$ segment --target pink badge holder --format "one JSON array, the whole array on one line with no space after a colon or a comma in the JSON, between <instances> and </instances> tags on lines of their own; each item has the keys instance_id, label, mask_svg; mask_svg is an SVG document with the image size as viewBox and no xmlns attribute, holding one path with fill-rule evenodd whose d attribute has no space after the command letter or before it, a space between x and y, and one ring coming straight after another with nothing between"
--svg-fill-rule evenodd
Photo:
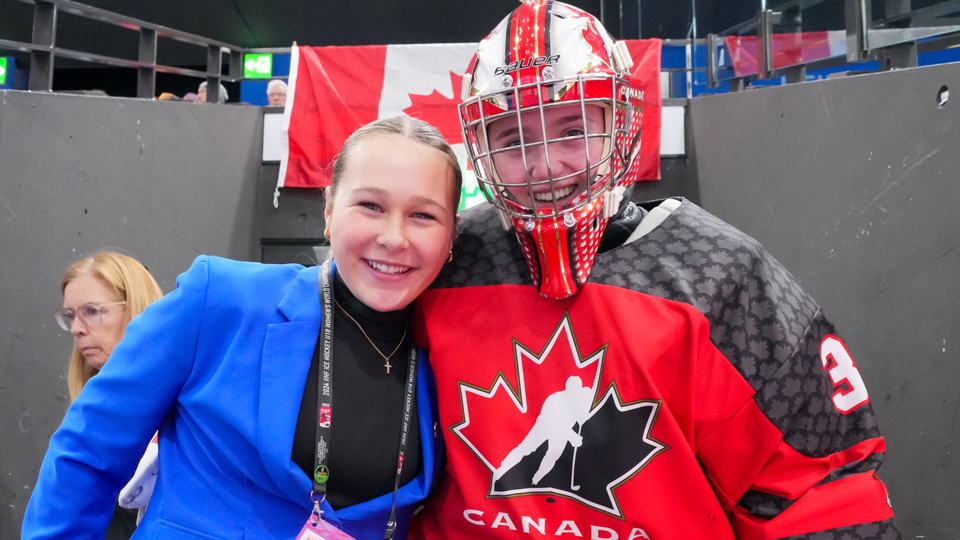
<instances>
[{"instance_id":1,"label":"pink badge holder","mask_svg":"<svg viewBox=\"0 0 960 540\"><path fill-rule=\"evenodd\" d=\"M320 510L320 503L324 500L325 496L319 500L315 500L311 493L311 499L314 505L313 511L298 535L295 540L356 540L327 521L322 520L322 510Z\"/></svg>"}]
</instances>

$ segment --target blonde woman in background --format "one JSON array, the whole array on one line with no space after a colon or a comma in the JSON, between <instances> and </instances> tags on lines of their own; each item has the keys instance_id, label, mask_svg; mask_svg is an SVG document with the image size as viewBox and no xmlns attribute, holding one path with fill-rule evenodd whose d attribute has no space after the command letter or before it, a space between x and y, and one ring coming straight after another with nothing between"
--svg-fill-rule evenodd
<instances>
[{"instance_id":1,"label":"blonde woman in background","mask_svg":"<svg viewBox=\"0 0 960 540\"><path fill-rule=\"evenodd\" d=\"M88 380L98 373L124 334L127 323L150 304L163 296L159 286L146 268L134 258L118 253L101 252L76 262L66 272L61 287L64 298L63 308L55 312L55 317L62 329L71 333L74 339L74 348L70 359L68 379L71 401L75 399Z\"/></svg>"},{"instance_id":2,"label":"blonde woman in background","mask_svg":"<svg viewBox=\"0 0 960 540\"><path fill-rule=\"evenodd\" d=\"M75 341L69 364L68 381L71 400L75 400L88 381L101 370L124 334L128 323L151 303L162 297L163 293L147 269L135 259L119 253L100 252L91 257L82 259L70 266L62 281L61 288L64 298L63 307L53 314L62 329L71 333ZM116 509L105 538L109 540L129 538L136 527L136 514Z\"/></svg>"}]
</instances>

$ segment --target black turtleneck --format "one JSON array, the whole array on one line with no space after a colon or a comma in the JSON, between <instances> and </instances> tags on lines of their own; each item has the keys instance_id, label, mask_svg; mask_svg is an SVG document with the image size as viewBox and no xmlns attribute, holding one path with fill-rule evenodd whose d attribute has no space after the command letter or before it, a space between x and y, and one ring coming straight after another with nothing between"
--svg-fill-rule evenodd
<instances>
[{"instance_id":1,"label":"black turtleneck","mask_svg":"<svg viewBox=\"0 0 960 540\"><path fill-rule=\"evenodd\" d=\"M340 310L346 310L385 355L393 351L409 327L410 314L408 309L389 312L378 312L365 305L354 296L337 274L334 280L334 297L339 305L334 306L333 371L333 409L331 419L331 448L329 460L330 477L328 485L327 500L335 510L363 502L394 491L409 352L406 345L390 357L391 369L387 375L384 358L376 352L358 326ZM319 365L313 361L307 378L293 442L291 459L312 479L314 469ZM414 400L407 450L404 457L401 485L413 480L422 469L417 408ZM405 342L412 344L412 338L408 333Z\"/></svg>"}]
</instances>

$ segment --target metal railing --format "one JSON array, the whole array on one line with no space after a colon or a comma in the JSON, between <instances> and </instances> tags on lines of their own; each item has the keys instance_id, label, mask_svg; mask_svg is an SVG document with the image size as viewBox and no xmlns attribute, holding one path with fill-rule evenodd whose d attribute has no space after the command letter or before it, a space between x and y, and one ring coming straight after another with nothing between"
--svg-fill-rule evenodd
<instances>
[{"instance_id":1,"label":"metal railing","mask_svg":"<svg viewBox=\"0 0 960 540\"><path fill-rule=\"evenodd\" d=\"M688 99L693 97L693 92L694 78L696 73L705 73L707 70L706 66L696 67L696 48L704 46L707 40L687 38L689 39L663 39L662 44L664 48L675 47L684 49L684 55L685 63L683 68L661 68L661 73L675 74L676 73L685 73L684 88L683 97ZM673 77L670 77L670 89L666 95L672 95L676 93L672 91L673 81Z\"/></svg>"},{"instance_id":2,"label":"metal railing","mask_svg":"<svg viewBox=\"0 0 960 540\"><path fill-rule=\"evenodd\" d=\"M244 48L118 14L70 0L19 0L24 3L33 5L33 35L30 43L0 39L0 50L20 51L30 55L28 89L32 91L51 91L53 86L54 60L60 58L138 70L136 97L148 99L156 97L156 72L204 78L208 83L207 101L216 101L221 81L236 82L245 80L243 63L247 54L289 54L291 47ZM57 46L58 16L61 12L108 24L139 33L139 51L137 60L79 51ZM206 48L207 70L201 71L157 63L158 36ZM686 73L685 83L678 76L676 82L686 87L675 94L691 98L696 75L707 72L707 67L695 59L697 50L701 50L706 41L702 39L664 39L664 47L684 48L685 52L685 66L665 68L661 71L671 74ZM288 79L287 75L271 75L267 77L259 76L255 80ZM226 75L222 74L226 54L228 69ZM672 77L669 84L675 84Z\"/></svg>"},{"instance_id":3,"label":"metal railing","mask_svg":"<svg viewBox=\"0 0 960 540\"><path fill-rule=\"evenodd\" d=\"M789 0L772 9L761 9L755 17L704 39L664 40L664 47L685 47L686 62L683 68L664 68L664 72L686 72L686 98L692 97L693 78L705 72L708 87L715 88L723 81L728 81L731 91L742 90L753 81L784 77L788 83L805 81L807 71L879 59L879 69L885 70L917 66L917 54L960 44L960 0L946 0L930 6L911 10L910 0L887 0L882 17L874 19L871 0L843 0L844 18L836 30L803 33L804 11L830 3L838 7L839 0ZM244 80L243 60L246 53L289 53L289 47L248 49L114 13L70 0L20 0L34 6L32 38L29 43L0 39L0 49L30 53L29 89L33 91L51 91L53 82L54 59L62 58L137 70L137 98L155 97L157 72L203 78L208 82L207 101L217 101L221 81L234 82ZM65 13L139 32L139 48L136 60L74 50L57 46L57 13ZM158 36L206 48L206 71L161 64L157 62ZM705 66L696 66L696 50L705 45L707 52ZM280 75L269 79L286 79Z\"/></svg>"},{"instance_id":4,"label":"metal railing","mask_svg":"<svg viewBox=\"0 0 960 540\"><path fill-rule=\"evenodd\" d=\"M155 96L157 72L205 78L207 83L207 102L216 102L220 93L220 81L237 82L243 79L242 61L244 52L241 47L139 20L68 0L20 0L34 5L32 38L30 43L0 39L0 49L30 53L29 91L52 91L54 61L56 57L118 67L134 68L138 70L137 98L151 98ZM61 48L56 45L58 13L65 13L139 32L139 43L138 60L133 60ZM157 64L158 36L206 48L206 71ZM227 75L223 74L223 58L227 55Z\"/></svg>"},{"instance_id":5,"label":"metal railing","mask_svg":"<svg viewBox=\"0 0 960 540\"><path fill-rule=\"evenodd\" d=\"M803 11L834 0L791 0L771 9L761 9L755 18L736 25L720 33L707 36L707 69L708 87L715 88L723 81L728 81L732 92L741 90L752 81L783 77L789 83L805 81L807 71L877 60L881 71L918 66L918 53L942 49L960 43L960 19L948 17L960 14L960 0L947 0L928 7L912 9L909 0L888 0L882 17L874 19L871 0L844 0L843 29L802 33Z\"/></svg>"}]
</instances>

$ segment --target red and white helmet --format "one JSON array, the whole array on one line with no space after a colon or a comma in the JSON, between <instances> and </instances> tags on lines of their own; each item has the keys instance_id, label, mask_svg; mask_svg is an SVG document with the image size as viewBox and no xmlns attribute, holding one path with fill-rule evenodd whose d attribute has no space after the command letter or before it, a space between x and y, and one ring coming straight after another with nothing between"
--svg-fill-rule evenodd
<instances>
[{"instance_id":1,"label":"red and white helmet","mask_svg":"<svg viewBox=\"0 0 960 540\"><path fill-rule=\"evenodd\" d=\"M535 285L543 297L564 298L575 294L588 278L606 222L617 212L624 187L637 179L633 165L639 152L643 93L640 82L630 75L631 59L624 42L614 42L595 17L577 8L550 0L525 0L480 43L469 72L464 76L463 101L459 108L464 140L479 183L487 199L498 208L506 228L512 226L522 247Z\"/></svg>"}]
</instances>

